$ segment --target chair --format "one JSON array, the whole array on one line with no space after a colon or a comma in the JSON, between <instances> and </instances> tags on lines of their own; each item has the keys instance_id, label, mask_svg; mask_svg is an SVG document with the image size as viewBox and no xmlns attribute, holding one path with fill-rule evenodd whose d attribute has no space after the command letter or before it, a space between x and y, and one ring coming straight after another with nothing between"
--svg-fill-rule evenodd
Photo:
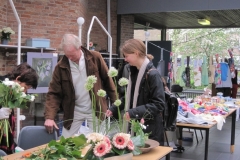
<instances>
[{"instance_id":1,"label":"chair","mask_svg":"<svg viewBox=\"0 0 240 160\"><path fill-rule=\"evenodd\" d=\"M0 157L6 156L7 155L6 152L0 149Z\"/></svg>"},{"instance_id":2,"label":"chair","mask_svg":"<svg viewBox=\"0 0 240 160\"><path fill-rule=\"evenodd\" d=\"M56 140L58 139L57 134L55 130L54 131L52 134L47 133L47 132L44 126L26 126L21 129L18 140L18 146L23 149L25 150L28 149L41 145L45 144L51 141L52 140Z\"/></svg>"}]
</instances>

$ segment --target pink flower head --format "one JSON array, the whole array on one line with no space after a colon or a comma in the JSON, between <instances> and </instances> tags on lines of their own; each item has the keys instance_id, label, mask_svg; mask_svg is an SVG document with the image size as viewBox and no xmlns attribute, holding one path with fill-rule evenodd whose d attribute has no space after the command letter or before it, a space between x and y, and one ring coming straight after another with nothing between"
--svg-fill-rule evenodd
<instances>
[{"instance_id":1,"label":"pink flower head","mask_svg":"<svg viewBox=\"0 0 240 160\"><path fill-rule=\"evenodd\" d=\"M120 133L118 133L114 135L113 140L113 144L116 148L120 149L124 149L127 145L130 139L130 134Z\"/></svg>"},{"instance_id":2,"label":"pink flower head","mask_svg":"<svg viewBox=\"0 0 240 160\"><path fill-rule=\"evenodd\" d=\"M133 149L134 151L134 145L132 141L133 140L129 140L128 145L127 144L128 149L132 151Z\"/></svg>"},{"instance_id":3,"label":"pink flower head","mask_svg":"<svg viewBox=\"0 0 240 160\"><path fill-rule=\"evenodd\" d=\"M144 122L145 122L143 118L140 120L141 125L142 124L144 124Z\"/></svg>"},{"instance_id":4,"label":"pink flower head","mask_svg":"<svg viewBox=\"0 0 240 160\"><path fill-rule=\"evenodd\" d=\"M89 42L89 47L92 47L93 46L93 42Z\"/></svg>"},{"instance_id":5,"label":"pink flower head","mask_svg":"<svg viewBox=\"0 0 240 160\"><path fill-rule=\"evenodd\" d=\"M107 153L109 153L112 147L110 139L106 136L105 135L103 141L105 141L107 145L108 149L107 147Z\"/></svg>"},{"instance_id":6,"label":"pink flower head","mask_svg":"<svg viewBox=\"0 0 240 160\"><path fill-rule=\"evenodd\" d=\"M101 157L104 156L107 152L108 154L107 150L108 152L108 145L105 141L101 141L97 143L93 150L94 154L98 157Z\"/></svg>"}]
</instances>

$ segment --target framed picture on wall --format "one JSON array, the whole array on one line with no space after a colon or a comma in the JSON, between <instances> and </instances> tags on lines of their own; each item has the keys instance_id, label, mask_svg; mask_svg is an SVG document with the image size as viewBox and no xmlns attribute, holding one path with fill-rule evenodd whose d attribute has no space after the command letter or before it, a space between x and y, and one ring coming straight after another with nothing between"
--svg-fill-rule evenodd
<instances>
[{"instance_id":1,"label":"framed picture on wall","mask_svg":"<svg viewBox=\"0 0 240 160\"><path fill-rule=\"evenodd\" d=\"M27 55L27 63L34 69L35 69L39 77L37 89L30 89L29 88L28 93L47 93L48 91L48 87L51 80L54 69L57 63L58 55L57 53L42 53L32 52L28 52Z\"/></svg>"}]
</instances>

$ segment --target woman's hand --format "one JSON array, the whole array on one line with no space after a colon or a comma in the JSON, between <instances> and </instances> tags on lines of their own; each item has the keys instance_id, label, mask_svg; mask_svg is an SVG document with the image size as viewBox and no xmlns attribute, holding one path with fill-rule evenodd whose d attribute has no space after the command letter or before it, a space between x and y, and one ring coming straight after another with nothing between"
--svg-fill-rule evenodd
<instances>
[{"instance_id":1,"label":"woman's hand","mask_svg":"<svg viewBox=\"0 0 240 160\"><path fill-rule=\"evenodd\" d=\"M124 115L124 119L127 121L131 121L129 120L131 119L129 113L127 111Z\"/></svg>"},{"instance_id":2,"label":"woman's hand","mask_svg":"<svg viewBox=\"0 0 240 160\"><path fill-rule=\"evenodd\" d=\"M113 115L112 111L108 110L106 112L106 116L109 117L111 117Z\"/></svg>"}]
</instances>

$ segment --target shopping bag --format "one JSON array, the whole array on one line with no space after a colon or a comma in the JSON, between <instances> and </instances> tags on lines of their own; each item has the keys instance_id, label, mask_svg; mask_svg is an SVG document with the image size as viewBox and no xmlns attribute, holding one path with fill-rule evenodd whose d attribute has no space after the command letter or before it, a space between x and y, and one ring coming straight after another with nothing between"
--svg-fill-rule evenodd
<instances>
[{"instance_id":1,"label":"shopping bag","mask_svg":"<svg viewBox=\"0 0 240 160\"><path fill-rule=\"evenodd\" d=\"M92 131L89 127L87 123L87 120L85 120L80 127L78 132L79 136L80 134L84 134L86 136L88 134L92 133Z\"/></svg>"}]
</instances>

